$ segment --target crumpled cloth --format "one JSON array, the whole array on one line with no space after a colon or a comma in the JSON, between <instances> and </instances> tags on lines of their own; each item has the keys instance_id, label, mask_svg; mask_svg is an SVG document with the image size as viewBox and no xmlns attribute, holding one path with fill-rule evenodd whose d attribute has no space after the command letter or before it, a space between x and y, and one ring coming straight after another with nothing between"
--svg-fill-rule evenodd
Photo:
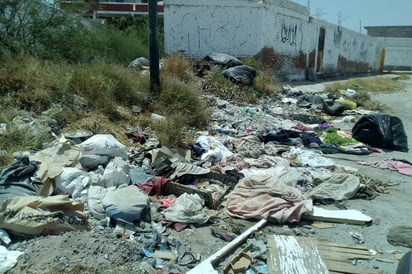
<instances>
[{"instance_id":1,"label":"crumpled cloth","mask_svg":"<svg viewBox=\"0 0 412 274\"><path fill-rule=\"evenodd\" d=\"M202 224L208 221L209 217L203 210L204 204L204 200L197 194L192 194L184 193L178 197L175 202L172 206L163 211L164 219L168 221L182 223L189 223Z\"/></svg>"},{"instance_id":2,"label":"crumpled cloth","mask_svg":"<svg viewBox=\"0 0 412 274\"><path fill-rule=\"evenodd\" d=\"M162 193L163 186L168 182L171 181L167 178L158 176L156 176L154 177L145 183L135 183L136 186L142 190L147 195L161 195Z\"/></svg>"},{"instance_id":3,"label":"crumpled cloth","mask_svg":"<svg viewBox=\"0 0 412 274\"><path fill-rule=\"evenodd\" d=\"M294 187L289 186L285 184L276 176L270 176L262 177L258 177L247 177L243 179L237 184L235 188L227 197L227 204L228 214L233 217L237 217L243 219L265 219L279 224L283 224L287 222L292 222L299 221L302 215L312 212L312 200L306 199L300 190Z\"/></svg>"},{"instance_id":4,"label":"crumpled cloth","mask_svg":"<svg viewBox=\"0 0 412 274\"><path fill-rule=\"evenodd\" d=\"M385 160L381 161L359 161L356 163L384 169L389 169L393 171L396 171L400 173L405 175L412 176L412 165L409 163L403 161L397 160Z\"/></svg>"}]
</instances>

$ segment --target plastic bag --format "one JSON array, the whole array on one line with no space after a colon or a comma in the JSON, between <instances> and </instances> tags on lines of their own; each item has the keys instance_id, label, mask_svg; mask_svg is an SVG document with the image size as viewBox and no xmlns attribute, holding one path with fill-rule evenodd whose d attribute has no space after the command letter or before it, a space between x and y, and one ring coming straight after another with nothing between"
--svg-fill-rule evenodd
<instances>
[{"instance_id":1,"label":"plastic bag","mask_svg":"<svg viewBox=\"0 0 412 274\"><path fill-rule=\"evenodd\" d=\"M252 68L244 65L240 65L232 67L226 69L222 72L223 76L232 81L236 83L239 83L247 85L251 85L253 82L256 75L256 71Z\"/></svg>"},{"instance_id":2,"label":"plastic bag","mask_svg":"<svg viewBox=\"0 0 412 274\"><path fill-rule=\"evenodd\" d=\"M56 189L64 194L68 194L74 199L81 198L81 193L85 187L89 185L91 180L87 172L81 170L73 167L65 167L60 175L56 178L55 185Z\"/></svg>"},{"instance_id":3,"label":"plastic bag","mask_svg":"<svg viewBox=\"0 0 412 274\"><path fill-rule=\"evenodd\" d=\"M357 121L352 129L352 135L354 139L374 147L399 151L408 152L408 146L407 137L401 120L397 117L385 114L369 114L363 116Z\"/></svg>"},{"instance_id":4,"label":"plastic bag","mask_svg":"<svg viewBox=\"0 0 412 274\"><path fill-rule=\"evenodd\" d=\"M211 53L204 57L204 60L211 62L216 65L219 65L223 67L228 68L235 66L241 65L242 64L240 60L233 56L223 53Z\"/></svg>"},{"instance_id":5,"label":"plastic bag","mask_svg":"<svg viewBox=\"0 0 412 274\"><path fill-rule=\"evenodd\" d=\"M96 134L80 144L81 149L82 147L83 154L90 155L106 155L112 157L120 157L125 160L127 159L127 150L126 146L119 142L113 135L107 134Z\"/></svg>"},{"instance_id":6,"label":"plastic bag","mask_svg":"<svg viewBox=\"0 0 412 274\"><path fill-rule=\"evenodd\" d=\"M144 210L149 206L149 202L148 198L138 187L134 185L129 186L117 189L106 194L102 201L104 207L107 215L112 218L122 220L126 222L132 223L141 219Z\"/></svg>"}]
</instances>

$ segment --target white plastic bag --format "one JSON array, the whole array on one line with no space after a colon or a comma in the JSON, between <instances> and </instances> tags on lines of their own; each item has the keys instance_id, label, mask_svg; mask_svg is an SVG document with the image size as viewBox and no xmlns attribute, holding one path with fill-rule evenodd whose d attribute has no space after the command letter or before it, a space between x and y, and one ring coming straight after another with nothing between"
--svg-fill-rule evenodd
<instances>
[{"instance_id":1,"label":"white plastic bag","mask_svg":"<svg viewBox=\"0 0 412 274\"><path fill-rule=\"evenodd\" d=\"M112 157L119 157L126 160L127 158L127 150L126 146L121 143L113 136L109 134L98 134L91 137L85 141L80 144L81 149L82 147L83 154L90 155L106 155Z\"/></svg>"},{"instance_id":2,"label":"white plastic bag","mask_svg":"<svg viewBox=\"0 0 412 274\"><path fill-rule=\"evenodd\" d=\"M65 167L60 175L56 178L55 185L56 189L64 194L68 194L74 199L81 198L81 193L86 186L88 186L91 180L88 173L76 168L72 167Z\"/></svg>"},{"instance_id":3,"label":"white plastic bag","mask_svg":"<svg viewBox=\"0 0 412 274\"><path fill-rule=\"evenodd\" d=\"M123 160L119 157L115 157L108 163L105 169L103 174L103 178L105 185L105 187L116 186L124 185L124 184L128 185L130 182L130 168L127 162Z\"/></svg>"}]
</instances>

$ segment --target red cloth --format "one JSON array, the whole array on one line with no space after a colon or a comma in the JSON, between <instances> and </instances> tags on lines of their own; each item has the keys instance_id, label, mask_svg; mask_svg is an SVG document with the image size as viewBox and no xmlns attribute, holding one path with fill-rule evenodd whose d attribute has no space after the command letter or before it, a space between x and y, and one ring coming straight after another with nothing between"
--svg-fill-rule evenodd
<instances>
[{"instance_id":1,"label":"red cloth","mask_svg":"<svg viewBox=\"0 0 412 274\"><path fill-rule=\"evenodd\" d=\"M167 178L156 176L152 178L152 179L145 183L135 183L136 186L143 190L143 192L147 195L162 195L162 191L163 185L165 185L170 180Z\"/></svg>"},{"instance_id":2,"label":"red cloth","mask_svg":"<svg viewBox=\"0 0 412 274\"><path fill-rule=\"evenodd\" d=\"M171 206L175 203L176 199L176 197L172 197L168 198L162 198L160 202L162 207L165 208L167 208Z\"/></svg>"}]
</instances>

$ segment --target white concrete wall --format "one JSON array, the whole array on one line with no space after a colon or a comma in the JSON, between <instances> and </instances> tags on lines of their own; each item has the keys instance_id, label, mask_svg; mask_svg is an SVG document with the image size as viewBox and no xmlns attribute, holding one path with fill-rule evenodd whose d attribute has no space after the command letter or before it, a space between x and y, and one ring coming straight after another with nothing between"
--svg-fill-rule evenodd
<instances>
[{"instance_id":1,"label":"white concrete wall","mask_svg":"<svg viewBox=\"0 0 412 274\"><path fill-rule=\"evenodd\" d=\"M275 73L288 74L298 78L304 78L306 69L312 66L318 73L351 72L365 71L369 69L378 70L382 45L382 41L374 37L370 37L332 24L324 21L310 18L307 9L303 6L287 0L189 0L164 0L164 8L165 52L169 54L179 53L191 58L200 59L212 52L221 52L233 55L237 57L259 56L264 63L271 65ZM325 39L322 62L317 57L320 28L325 28ZM320 67L316 68L319 62Z\"/></svg>"},{"instance_id":2,"label":"white concrete wall","mask_svg":"<svg viewBox=\"0 0 412 274\"><path fill-rule=\"evenodd\" d=\"M253 56L260 48L262 23L263 13L262 4L257 2L232 0L211 1L189 0L191 1L179 0L168 0L164 2L164 14L165 52L169 54L179 52L189 57L196 58L201 58L212 52L222 52L240 57L245 56Z\"/></svg>"},{"instance_id":3,"label":"white concrete wall","mask_svg":"<svg viewBox=\"0 0 412 274\"><path fill-rule=\"evenodd\" d=\"M357 72L359 69L364 70L367 65L373 70L378 70L379 68L381 51L383 45L380 40L363 34L323 21L317 21L318 26L325 28L325 42L322 66L321 71L327 73L333 71L339 71L343 58L348 64L349 68L348 72ZM359 63L356 65L352 63Z\"/></svg>"},{"instance_id":4,"label":"white concrete wall","mask_svg":"<svg viewBox=\"0 0 412 274\"><path fill-rule=\"evenodd\" d=\"M402 70L412 70L412 38L382 38L383 43L385 48L385 69L397 70L401 69Z\"/></svg>"}]
</instances>

